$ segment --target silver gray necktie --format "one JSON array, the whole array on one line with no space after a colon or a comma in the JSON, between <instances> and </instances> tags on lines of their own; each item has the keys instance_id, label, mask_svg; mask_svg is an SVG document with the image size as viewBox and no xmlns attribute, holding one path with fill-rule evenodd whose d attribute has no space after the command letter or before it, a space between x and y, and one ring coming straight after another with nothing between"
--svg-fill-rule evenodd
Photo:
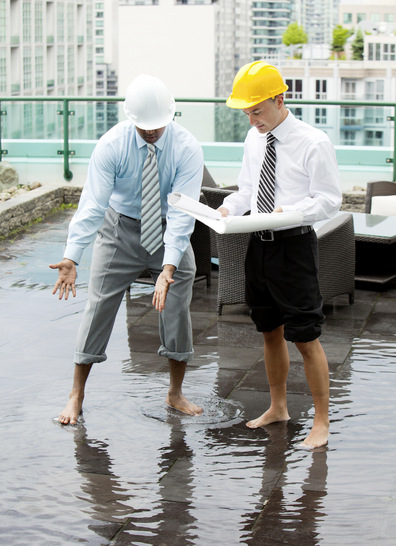
<instances>
[{"instance_id":1,"label":"silver gray necktie","mask_svg":"<svg viewBox=\"0 0 396 546\"><path fill-rule=\"evenodd\" d=\"M141 222L141 245L152 255L162 244L162 232L161 209L160 191L158 169L154 144L147 144L148 153L143 166L142 179L142 199Z\"/></svg>"},{"instance_id":2,"label":"silver gray necktie","mask_svg":"<svg viewBox=\"0 0 396 546\"><path fill-rule=\"evenodd\" d=\"M268 132L267 137L267 142L266 151L261 170L257 199L257 207L259 212L271 213L274 209L275 203L275 175L276 153L274 142L276 139L272 133Z\"/></svg>"}]
</instances>

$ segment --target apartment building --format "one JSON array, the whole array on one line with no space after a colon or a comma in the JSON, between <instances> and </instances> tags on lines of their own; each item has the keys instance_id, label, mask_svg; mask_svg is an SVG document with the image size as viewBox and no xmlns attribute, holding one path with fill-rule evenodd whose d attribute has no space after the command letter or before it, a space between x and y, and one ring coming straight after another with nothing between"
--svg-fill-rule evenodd
<instances>
[{"instance_id":1,"label":"apartment building","mask_svg":"<svg viewBox=\"0 0 396 546\"><path fill-rule=\"evenodd\" d=\"M7 96L77 96L94 95L94 69L93 0L4 0L0 0L0 94ZM8 138L50 138L58 135L62 126L62 104L46 103L20 103L7 104L7 116L3 116L2 125L2 136ZM81 136L92 131L93 119L92 107L77 103L74 109L75 113L70 129L77 135ZM13 122L7 123L7 118Z\"/></svg>"},{"instance_id":2,"label":"apartment building","mask_svg":"<svg viewBox=\"0 0 396 546\"><path fill-rule=\"evenodd\" d=\"M317 44L331 44L332 40L332 32L334 27L338 21L338 8L339 0L293 0L293 6L292 19L300 24L304 29L308 37L308 43L312 45Z\"/></svg>"},{"instance_id":3,"label":"apartment building","mask_svg":"<svg viewBox=\"0 0 396 546\"><path fill-rule=\"evenodd\" d=\"M390 146L393 141L393 122L387 118L393 114L393 109L375 106L375 102L396 102L396 63L372 61L320 61L316 62L283 60L280 67L289 88L285 95L286 103L288 99L352 101L373 102L373 106L328 106L324 105L312 106L291 106L291 109L297 117L324 130L335 145L382 146Z\"/></svg>"},{"instance_id":4,"label":"apartment building","mask_svg":"<svg viewBox=\"0 0 396 546\"><path fill-rule=\"evenodd\" d=\"M284 55L284 47L282 43L282 37L289 24L293 21L292 16L293 0L273 0L269 1L252 1L252 50L251 54L252 60L259 60L263 59L276 61L280 56Z\"/></svg>"},{"instance_id":5,"label":"apartment building","mask_svg":"<svg viewBox=\"0 0 396 546\"><path fill-rule=\"evenodd\" d=\"M118 0L105 0L98 2L94 1L94 49L95 71L95 97L106 97L117 96L118 90L117 58L118 52L117 42L118 8ZM113 102L103 101L94 103L95 115L95 125L94 134L95 138L100 138L107 130L118 122L119 116L118 112L119 106L117 102Z\"/></svg>"}]
</instances>

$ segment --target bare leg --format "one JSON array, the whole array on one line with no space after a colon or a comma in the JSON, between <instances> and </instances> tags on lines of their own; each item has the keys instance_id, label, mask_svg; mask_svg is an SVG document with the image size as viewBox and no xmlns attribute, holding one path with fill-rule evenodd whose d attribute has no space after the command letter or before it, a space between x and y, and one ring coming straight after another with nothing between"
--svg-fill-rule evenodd
<instances>
[{"instance_id":1,"label":"bare leg","mask_svg":"<svg viewBox=\"0 0 396 546\"><path fill-rule=\"evenodd\" d=\"M322 347L318 339L311 342L305 343L297 342L296 346L302 355L304 362L304 367L307 380L313 398L315 410L315 415L312 430L301 445L311 448L319 447L326 444L328 440L329 430L329 382L328 363Z\"/></svg>"},{"instance_id":2,"label":"bare leg","mask_svg":"<svg viewBox=\"0 0 396 546\"><path fill-rule=\"evenodd\" d=\"M81 412L85 389L85 385L91 369L92 364L84 365L86 364L75 364L74 376L72 390L69 396L69 400L66 406L58 417L58 422L65 425L68 424L76 424L80 413Z\"/></svg>"},{"instance_id":3,"label":"bare leg","mask_svg":"<svg viewBox=\"0 0 396 546\"><path fill-rule=\"evenodd\" d=\"M184 413L191 415L198 415L202 413L203 409L189 401L182 393L182 385L186 369L186 362L180 362L169 358L170 378L170 384L168 394L165 402L170 406Z\"/></svg>"},{"instance_id":4,"label":"bare leg","mask_svg":"<svg viewBox=\"0 0 396 546\"><path fill-rule=\"evenodd\" d=\"M280 421L286 421L290 419L287 407L287 379L289 368L289 357L287 345L283 335L283 325L272 332L263 332L264 342L264 356L267 375L270 389L271 401L270 408L258 418L248 422L247 425L250 428L256 428Z\"/></svg>"}]
</instances>

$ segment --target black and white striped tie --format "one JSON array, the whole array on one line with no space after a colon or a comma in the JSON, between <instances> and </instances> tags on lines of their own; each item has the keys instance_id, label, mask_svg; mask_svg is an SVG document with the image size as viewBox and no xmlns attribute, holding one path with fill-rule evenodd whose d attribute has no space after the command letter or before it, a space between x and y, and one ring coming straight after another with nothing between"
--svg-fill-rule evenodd
<instances>
[{"instance_id":1,"label":"black and white striped tie","mask_svg":"<svg viewBox=\"0 0 396 546\"><path fill-rule=\"evenodd\" d=\"M257 206L258 212L270 213L274 211L275 201L275 175L276 153L274 143L276 138L272 133L268 132L267 135L267 142L266 151L261 170L257 198Z\"/></svg>"},{"instance_id":2,"label":"black and white striped tie","mask_svg":"<svg viewBox=\"0 0 396 546\"><path fill-rule=\"evenodd\" d=\"M147 143L148 153L143 166L142 179L142 199L141 222L141 245L152 255L162 244L162 232L161 209L160 191L159 182L158 168L155 150L155 146Z\"/></svg>"}]
</instances>

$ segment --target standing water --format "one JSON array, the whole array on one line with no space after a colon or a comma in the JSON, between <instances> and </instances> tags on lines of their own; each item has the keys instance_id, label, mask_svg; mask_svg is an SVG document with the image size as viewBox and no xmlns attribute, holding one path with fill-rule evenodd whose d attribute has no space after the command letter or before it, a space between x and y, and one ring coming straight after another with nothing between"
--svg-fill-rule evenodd
<instances>
[{"instance_id":1,"label":"standing water","mask_svg":"<svg viewBox=\"0 0 396 546\"><path fill-rule=\"evenodd\" d=\"M229 306L221 317L216 316L216 271L210 288L203 282L196 282L191 306L196 353L186 375L184 393L205 408L198 418L186 416L165 406L168 378L167 362L158 356L158 315L151 305L152 285L134 284L122 303L107 352L108 361L94 366L88 383L83 415L76 426L61 426L55 419L65 404L72 382L74 342L86 299L90 251L80 265L77 297L63 302L51 294L56 275L47 265L61 260L70 212L57 214L13 239L0 242L1 390L1 446L0 542L9 545L68 545L78 543L97 545L273 545L394 545L396 541L396 439L395 424L396 359L395 288L381 293L358 290L352 307L341 296L325 308L327 319L321 339L329 360L331 384L331 433L328 446L311 452L298 447L312 425L313 409L302 366L294 346L290 346L289 408L292 420L255 430L248 429L244 422L261 414L269 400L263 361L261 336L254 329L243 306Z\"/></svg>"}]
</instances>

